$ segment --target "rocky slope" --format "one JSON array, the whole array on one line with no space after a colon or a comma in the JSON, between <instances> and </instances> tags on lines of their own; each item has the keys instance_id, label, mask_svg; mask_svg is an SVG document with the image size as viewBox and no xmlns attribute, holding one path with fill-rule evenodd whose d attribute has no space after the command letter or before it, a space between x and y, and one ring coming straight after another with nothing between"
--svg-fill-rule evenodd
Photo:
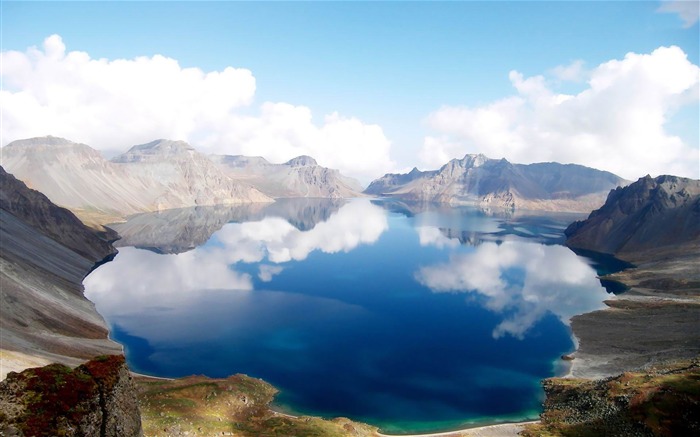
<instances>
[{"instance_id":1,"label":"rocky slope","mask_svg":"<svg viewBox=\"0 0 700 437\"><path fill-rule=\"evenodd\" d=\"M395 197L413 201L464 204L496 208L571 211L589 211L602 205L609 190L628 183L611 173L571 164L544 163L526 165L509 163L506 159L497 160L479 155L467 155L461 159L453 159L438 170L432 171L420 171L415 168L407 174L388 174L372 182L365 191L366 194Z\"/></svg>"},{"instance_id":2,"label":"rocky slope","mask_svg":"<svg viewBox=\"0 0 700 437\"><path fill-rule=\"evenodd\" d=\"M312 158L308 156L300 156L282 164L273 164L260 157L214 155L210 157L227 175L237 180L248 183L268 195L275 198L296 197L339 198L348 198L361 196L362 188L359 182L343 175L337 170L329 169L321 166Z\"/></svg>"},{"instance_id":3,"label":"rocky slope","mask_svg":"<svg viewBox=\"0 0 700 437\"><path fill-rule=\"evenodd\" d=\"M68 210L55 206L42 194L30 189L0 168L0 268L1 307L0 318L2 369L2 378L9 371L22 369L28 366L55 361L73 365L99 354L121 352L121 346L109 340L107 328L103 319L95 310L94 305L83 296L82 279L97 265L112 258L116 252L108 240L115 238L113 233L98 233L86 227Z\"/></svg>"},{"instance_id":4,"label":"rocky slope","mask_svg":"<svg viewBox=\"0 0 700 437\"><path fill-rule=\"evenodd\" d=\"M528 436L556 435L579 436L611 435L620 436L687 436L700 434L700 367L698 361L690 361L646 370L642 372L627 372L618 376L595 381L563 378L553 378L545 381L544 386L546 397L541 423L529 425L523 435Z\"/></svg>"},{"instance_id":5,"label":"rocky slope","mask_svg":"<svg viewBox=\"0 0 700 437\"><path fill-rule=\"evenodd\" d=\"M68 208L77 213L87 222L107 223L133 213L198 205L231 204L273 201L267 196L245 184L233 180L222 173L211 161L184 142L161 140L133 147L126 153L107 162L100 153L86 145L55 137L43 137L12 142L2 149L4 167L30 186L44 193L55 203Z\"/></svg>"},{"instance_id":6,"label":"rocky slope","mask_svg":"<svg viewBox=\"0 0 700 437\"><path fill-rule=\"evenodd\" d=\"M587 220L573 223L566 231L568 247L613 254L632 261L644 259L650 251L657 253L671 247L675 253L681 250L700 250L700 181L672 176L660 176L656 178L647 176L626 187L613 190L602 207L592 212Z\"/></svg>"},{"instance_id":7,"label":"rocky slope","mask_svg":"<svg viewBox=\"0 0 700 437\"><path fill-rule=\"evenodd\" d=\"M28 369L20 373L11 373L0 385L0 436L68 436L134 437L143 435L136 390L122 355L97 357L73 370L61 364L54 364L41 368Z\"/></svg>"},{"instance_id":8,"label":"rocky slope","mask_svg":"<svg viewBox=\"0 0 700 437\"><path fill-rule=\"evenodd\" d=\"M700 236L700 181L670 176L651 177L647 176L627 187L613 190L603 206L589 215L588 219L571 224L566 230L567 240L565 244L574 249L612 254L621 259L635 263L634 267L602 278L624 284L629 290L608 303L609 309L576 316L572 320L572 328L579 342L572 368L573 376L590 377L608 376L668 360L685 359L700 356Z\"/></svg>"}]
</instances>

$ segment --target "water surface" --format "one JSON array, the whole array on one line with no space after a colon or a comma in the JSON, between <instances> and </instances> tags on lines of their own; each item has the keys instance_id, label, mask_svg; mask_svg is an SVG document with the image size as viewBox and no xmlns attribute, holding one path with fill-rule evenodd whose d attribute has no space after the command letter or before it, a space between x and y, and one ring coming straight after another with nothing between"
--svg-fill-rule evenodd
<instances>
[{"instance_id":1,"label":"water surface","mask_svg":"<svg viewBox=\"0 0 700 437\"><path fill-rule=\"evenodd\" d=\"M365 200L339 201L286 200L269 206L233 208L199 208L136 216L116 229L125 237L122 243L140 247L122 247L116 259L92 273L85 281L87 294L111 326L113 338L125 345L129 365L137 372L168 377L202 374L217 378L240 372L267 380L281 390L277 403L291 412L327 416L345 416L377 425L389 432L430 431L454 428L465 424L536 418L542 399L540 380L564 371L559 356L574 349L568 321L574 315L602 308L607 295L590 261L561 246L563 228L580 215L495 215L468 208L447 208Z\"/></svg>"}]
</instances>

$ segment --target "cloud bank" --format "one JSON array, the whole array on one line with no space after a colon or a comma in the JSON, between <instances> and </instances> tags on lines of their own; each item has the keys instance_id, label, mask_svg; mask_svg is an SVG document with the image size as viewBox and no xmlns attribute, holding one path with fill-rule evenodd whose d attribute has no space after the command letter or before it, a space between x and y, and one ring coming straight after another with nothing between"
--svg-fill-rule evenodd
<instances>
[{"instance_id":1,"label":"cloud bank","mask_svg":"<svg viewBox=\"0 0 700 437\"><path fill-rule=\"evenodd\" d=\"M514 162L525 163L548 161L580 164L611 171L630 180L646 175L670 174L698 178L699 158L698 146L684 143L681 138L668 132L667 125L670 117L685 105L698 105L700 68L690 62L680 47L660 47L649 54L628 53L623 59L608 61L586 72L581 61L553 69L552 78L541 76L527 77L516 71L510 71L509 78L516 91L515 95L478 107L446 106L428 115L427 124L436 134L426 137L420 154L423 164L429 168L436 168L450 159L469 153L482 153L493 158L506 158ZM554 84L565 82L579 82L583 77L587 77L585 89L577 94L562 94L554 91Z\"/></svg>"},{"instance_id":2,"label":"cloud bank","mask_svg":"<svg viewBox=\"0 0 700 437\"><path fill-rule=\"evenodd\" d=\"M24 52L4 50L2 57L4 89L0 91L3 145L14 140L37 136L54 135L85 143L97 149L122 152L131 146L160 138L184 140L206 153L260 155L273 162L283 162L301 154L311 155L322 165L338 169L349 175L368 180L394 166L389 155L391 145L380 127L335 113L326 115L320 124L314 123L310 108L279 102L263 102L257 115L250 115L256 88L256 81L251 70L228 67L222 71L204 72L198 68L184 68L174 59L159 55L129 59L92 59L88 53L68 50L58 34L45 39L42 48L31 47Z\"/></svg>"}]
</instances>

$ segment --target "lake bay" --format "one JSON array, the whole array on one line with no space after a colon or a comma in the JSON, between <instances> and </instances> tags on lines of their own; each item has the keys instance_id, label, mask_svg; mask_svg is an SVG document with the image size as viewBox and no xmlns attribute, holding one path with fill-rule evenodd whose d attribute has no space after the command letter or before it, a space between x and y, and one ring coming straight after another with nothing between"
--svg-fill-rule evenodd
<instances>
[{"instance_id":1,"label":"lake bay","mask_svg":"<svg viewBox=\"0 0 700 437\"><path fill-rule=\"evenodd\" d=\"M410 432L452 429L466 424L537 418L542 399L541 379L567 372L560 356L576 349L568 324L571 316L603 308L609 295L601 285L592 262L561 245L564 228L581 214L491 213L466 207L451 207L361 199L347 201L292 199L271 204L235 207L201 207L135 216L114 227L123 237L117 258L93 272L85 280L86 294L109 323L113 339L124 344L130 369L153 376L178 377L198 373L217 378L240 372L266 380L281 390L276 404L287 412L328 417L343 416L377 425L385 432Z\"/></svg>"}]
</instances>

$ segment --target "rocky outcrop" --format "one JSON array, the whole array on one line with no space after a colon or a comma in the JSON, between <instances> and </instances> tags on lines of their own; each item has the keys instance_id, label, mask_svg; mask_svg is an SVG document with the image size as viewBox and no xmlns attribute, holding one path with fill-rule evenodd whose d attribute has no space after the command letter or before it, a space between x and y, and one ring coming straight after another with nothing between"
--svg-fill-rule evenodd
<instances>
[{"instance_id":1,"label":"rocky outcrop","mask_svg":"<svg viewBox=\"0 0 700 437\"><path fill-rule=\"evenodd\" d=\"M283 164L273 164L260 157L214 155L209 157L229 176L242 182L248 183L268 195L275 198L303 197L310 198L349 198L361 196L362 188L358 181L342 175L339 171L320 166L313 158L304 155L294 158Z\"/></svg>"},{"instance_id":2,"label":"rocky outcrop","mask_svg":"<svg viewBox=\"0 0 700 437\"><path fill-rule=\"evenodd\" d=\"M642 372L627 372L618 376L594 381L577 379L553 378L543 381L546 397L540 424L528 426L524 436L557 435L588 435L643 436L683 436L698 435L700 431L700 394L699 387L700 369L697 360L660 368L648 369Z\"/></svg>"},{"instance_id":3,"label":"rocky outcrop","mask_svg":"<svg viewBox=\"0 0 700 437\"><path fill-rule=\"evenodd\" d=\"M0 281L1 295L0 330L2 334L1 354L3 362L1 378L9 371L22 369L31 364L53 362L75 365L95 355L121 352L121 346L109 340L106 324L94 307L83 295L82 279L96 266L112 258L116 252L109 242L115 235L110 231L99 233L86 227L69 211L53 204L42 194L30 189L0 168Z\"/></svg>"},{"instance_id":4,"label":"rocky outcrop","mask_svg":"<svg viewBox=\"0 0 700 437\"><path fill-rule=\"evenodd\" d=\"M591 213L585 221L578 221L569 226L565 232L567 237L566 245L573 248L612 254L634 262L652 256L650 252L657 253L671 248L676 253L683 250L696 251L700 250L700 181L672 176L660 176L656 178L646 176L631 185L611 191L604 205Z\"/></svg>"},{"instance_id":5,"label":"rocky outcrop","mask_svg":"<svg viewBox=\"0 0 700 437\"><path fill-rule=\"evenodd\" d=\"M0 383L0 434L10 436L71 436L120 437L142 436L141 420L135 387L122 355L98 357L74 369L60 364L53 364L40 368L27 369L20 373L11 373Z\"/></svg>"},{"instance_id":6,"label":"rocky outcrop","mask_svg":"<svg viewBox=\"0 0 700 437\"><path fill-rule=\"evenodd\" d=\"M372 182L364 193L379 196L398 197L405 200L457 204L465 204L495 208L570 211L588 211L601 205L608 191L627 182L611 173L571 164L545 163L525 165L511 163L504 159L498 160L490 159L480 154L452 160L438 170L422 172L415 168L407 174L388 174Z\"/></svg>"},{"instance_id":7,"label":"rocky outcrop","mask_svg":"<svg viewBox=\"0 0 700 437\"><path fill-rule=\"evenodd\" d=\"M107 162L100 153L86 145L55 137L44 137L12 142L3 148L3 164L7 170L30 186L44 193L55 203L78 213L85 222L102 223L112 222L134 213L200 205L235 204L258 202L272 202L271 198L246 184L234 180L227 176L203 155L184 142L180 141L159 140L133 147L126 153Z\"/></svg>"}]
</instances>

